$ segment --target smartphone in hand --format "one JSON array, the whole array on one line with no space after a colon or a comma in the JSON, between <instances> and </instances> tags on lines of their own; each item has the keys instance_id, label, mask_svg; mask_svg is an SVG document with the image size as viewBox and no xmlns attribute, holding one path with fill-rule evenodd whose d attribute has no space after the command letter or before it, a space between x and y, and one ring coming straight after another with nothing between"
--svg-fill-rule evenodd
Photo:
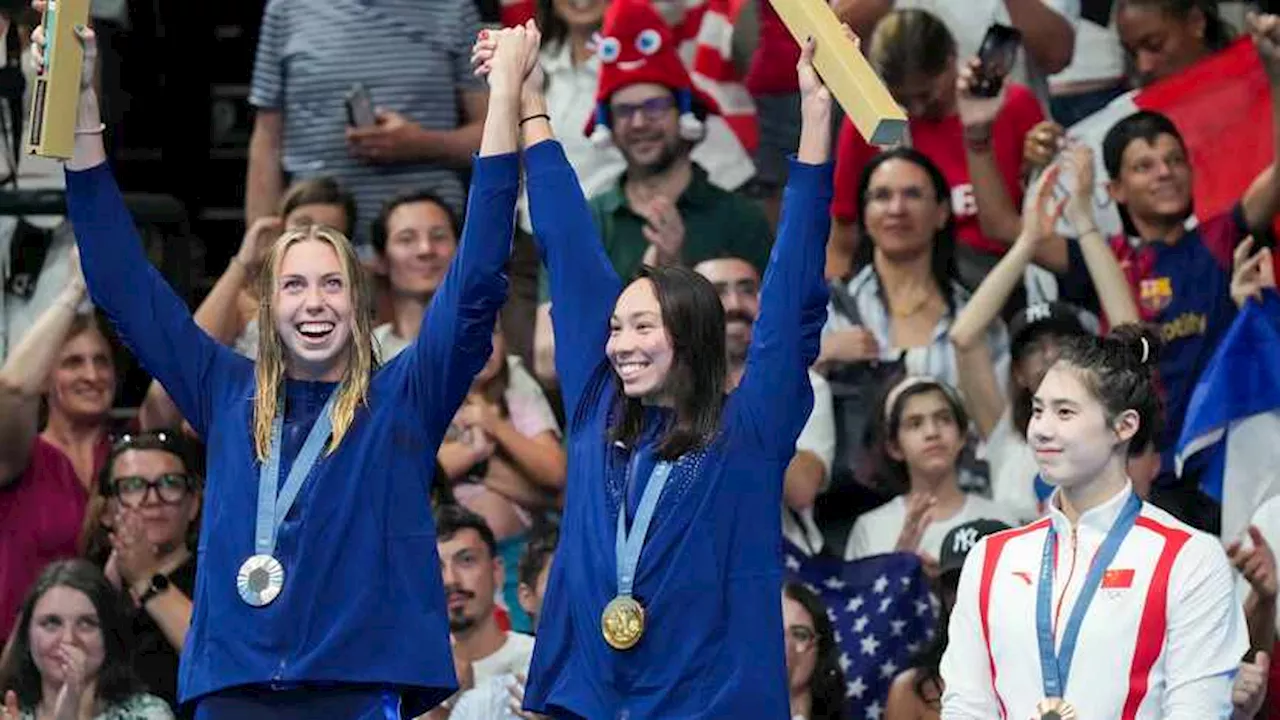
<instances>
[{"instance_id":1,"label":"smartphone in hand","mask_svg":"<svg viewBox=\"0 0 1280 720\"><path fill-rule=\"evenodd\" d=\"M376 124L376 116L371 96L366 88L361 83L356 83L347 94L345 100L348 124L353 127L364 127Z\"/></svg>"},{"instance_id":2,"label":"smartphone in hand","mask_svg":"<svg viewBox=\"0 0 1280 720\"><path fill-rule=\"evenodd\" d=\"M1005 79L1013 69L1021 43L1021 34L1016 28L996 23L988 28L978 53L980 68L971 89L974 95L981 97L996 97L1002 88Z\"/></svg>"}]
</instances>

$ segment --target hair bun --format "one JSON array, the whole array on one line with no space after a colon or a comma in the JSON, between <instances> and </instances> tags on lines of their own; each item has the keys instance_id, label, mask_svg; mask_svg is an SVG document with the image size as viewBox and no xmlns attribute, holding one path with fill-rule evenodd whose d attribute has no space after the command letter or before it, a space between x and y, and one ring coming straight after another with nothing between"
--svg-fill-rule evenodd
<instances>
[{"instance_id":1,"label":"hair bun","mask_svg":"<svg viewBox=\"0 0 1280 720\"><path fill-rule=\"evenodd\" d=\"M1109 343L1113 342L1117 344L1126 366L1154 368L1158 363L1163 343L1153 327L1145 324L1129 323L1114 327L1105 339Z\"/></svg>"}]
</instances>

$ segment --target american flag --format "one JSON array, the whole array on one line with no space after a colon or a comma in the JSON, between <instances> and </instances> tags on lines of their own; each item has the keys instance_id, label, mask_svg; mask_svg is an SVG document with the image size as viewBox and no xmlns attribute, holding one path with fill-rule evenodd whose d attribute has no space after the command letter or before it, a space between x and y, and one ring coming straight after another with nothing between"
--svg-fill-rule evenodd
<instances>
[{"instance_id":1,"label":"american flag","mask_svg":"<svg viewBox=\"0 0 1280 720\"><path fill-rule=\"evenodd\" d=\"M824 600L841 653L839 663L845 675L846 686L847 716L851 720L881 720L891 682L933 638L937 609L917 556L909 553L879 555L851 561L822 556L808 557L796 547L784 541L785 568L788 579L802 583Z\"/></svg>"}]
</instances>

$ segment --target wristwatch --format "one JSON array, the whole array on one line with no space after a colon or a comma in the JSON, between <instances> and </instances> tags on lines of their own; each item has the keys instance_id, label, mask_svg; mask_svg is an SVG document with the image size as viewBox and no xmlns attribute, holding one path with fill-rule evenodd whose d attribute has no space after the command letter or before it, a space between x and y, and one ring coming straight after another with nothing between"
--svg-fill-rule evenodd
<instances>
[{"instance_id":1,"label":"wristwatch","mask_svg":"<svg viewBox=\"0 0 1280 720\"><path fill-rule=\"evenodd\" d=\"M167 590L170 585L170 581L167 575L161 574L157 574L152 577L149 585L139 598L139 606L144 607L151 599Z\"/></svg>"}]
</instances>

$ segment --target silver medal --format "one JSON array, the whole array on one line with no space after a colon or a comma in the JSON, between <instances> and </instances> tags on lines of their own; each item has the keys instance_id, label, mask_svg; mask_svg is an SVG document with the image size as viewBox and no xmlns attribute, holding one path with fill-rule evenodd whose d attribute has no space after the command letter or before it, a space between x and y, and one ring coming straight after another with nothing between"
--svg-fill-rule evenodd
<instances>
[{"instance_id":1,"label":"silver medal","mask_svg":"<svg viewBox=\"0 0 1280 720\"><path fill-rule=\"evenodd\" d=\"M267 605L276 599L282 590L285 572L281 563L271 555L258 554L248 558L240 567L237 578L237 589L242 600L252 606L259 607Z\"/></svg>"}]
</instances>

